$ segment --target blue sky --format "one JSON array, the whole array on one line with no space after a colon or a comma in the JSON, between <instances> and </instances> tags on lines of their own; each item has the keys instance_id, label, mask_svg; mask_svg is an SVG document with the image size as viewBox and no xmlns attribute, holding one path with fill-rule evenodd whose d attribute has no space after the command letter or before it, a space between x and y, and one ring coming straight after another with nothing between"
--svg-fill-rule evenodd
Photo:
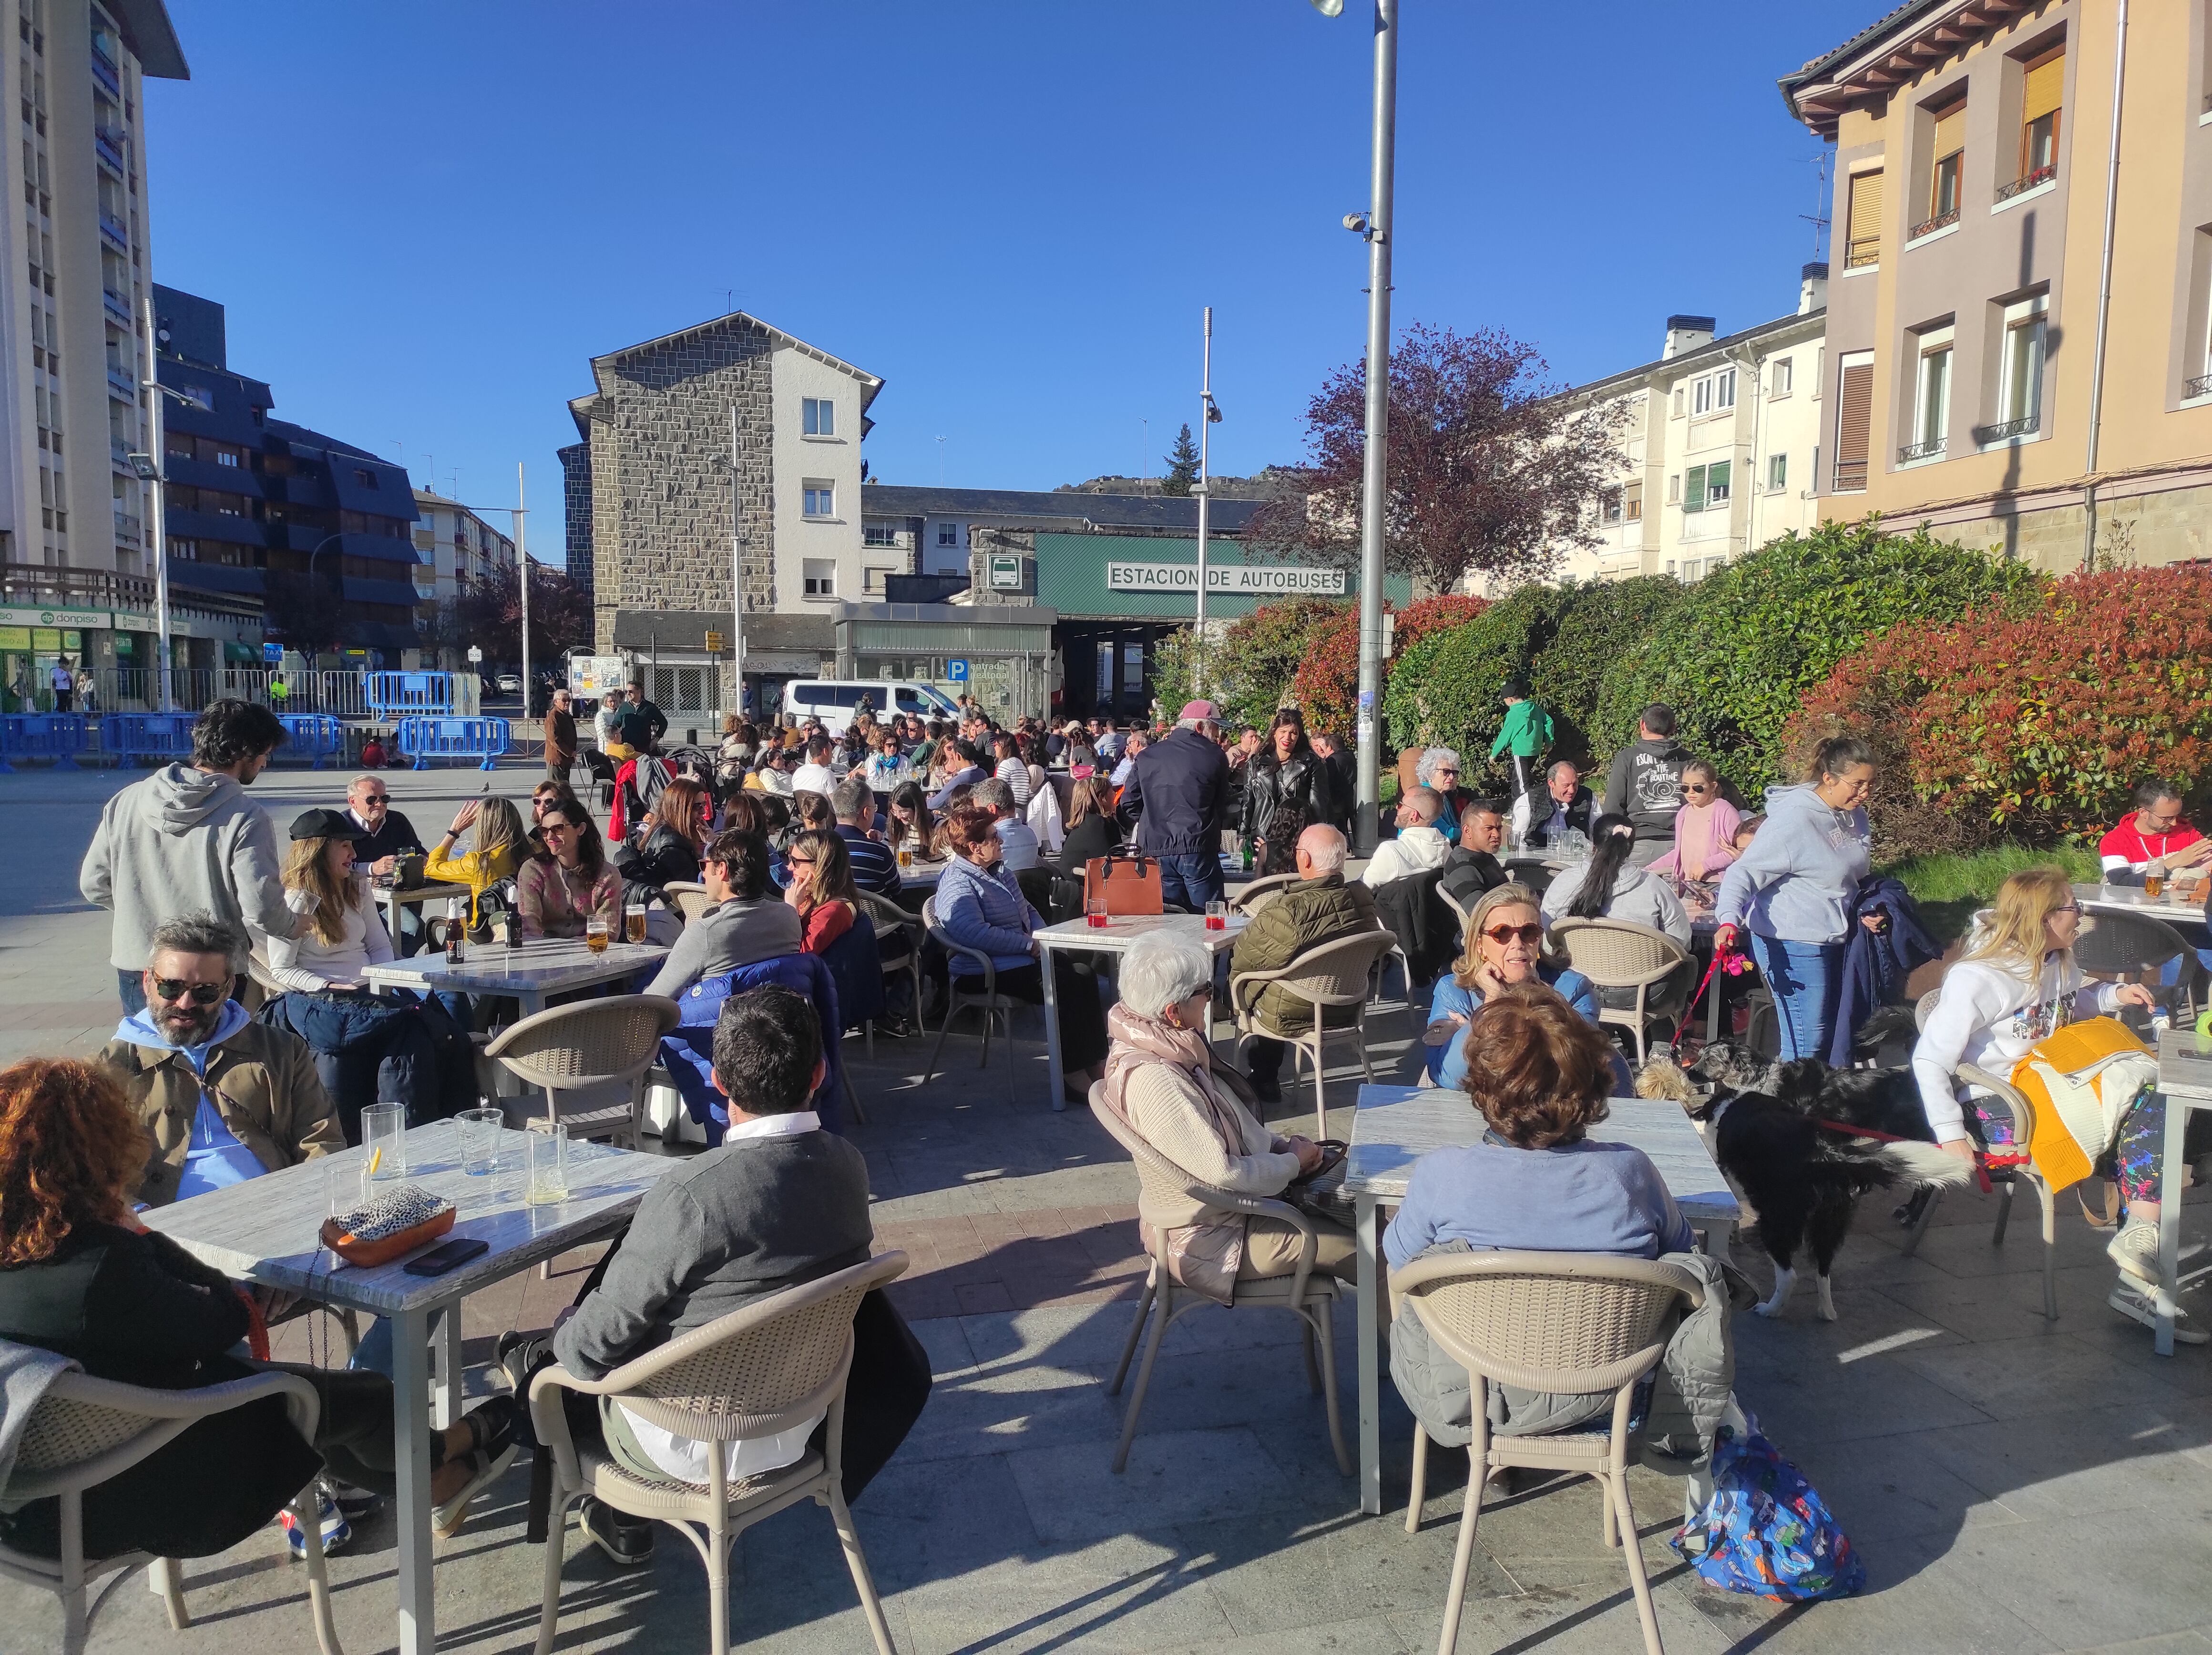
<instances>
[{"instance_id":1,"label":"blue sky","mask_svg":"<svg viewBox=\"0 0 2212 1655\"><path fill-rule=\"evenodd\" d=\"M738 306L884 378L866 453L885 482L1042 488L1105 472L1152 472L1196 401L1200 306L1216 306L1214 470L1236 474L1301 456L1305 400L1364 343L1364 248L1338 221L1366 203L1371 39L1364 0L1326 21L1301 0L860 0L303 5L290 0L169 0L194 79L150 84L149 140L155 278L228 306L231 366L273 383L281 415L378 451L471 502L511 502L518 460L529 465L533 553L560 558L559 446L574 439L565 400L590 389L587 358ZM1559 379L1582 381L1655 356L1668 312L1712 312L1724 331L1788 312L1812 246L1820 144L1787 116L1775 78L1871 21L1881 0L1589 0L1570 6L1402 0L1395 323L1500 327L1539 346Z\"/></svg>"}]
</instances>

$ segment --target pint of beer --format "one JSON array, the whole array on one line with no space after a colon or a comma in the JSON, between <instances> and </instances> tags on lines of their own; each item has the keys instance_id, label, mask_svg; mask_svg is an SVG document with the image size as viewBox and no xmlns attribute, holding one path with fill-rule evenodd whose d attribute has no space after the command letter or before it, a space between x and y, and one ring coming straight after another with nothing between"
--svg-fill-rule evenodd
<instances>
[{"instance_id":1,"label":"pint of beer","mask_svg":"<svg viewBox=\"0 0 2212 1655\"><path fill-rule=\"evenodd\" d=\"M628 905L625 912L625 936L628 942L634 944L644 943L647 939L647 909L641 902Z\"/></svg>"},{"instance_id":2,"label":"pint of beer","mask_svg":"<svg viewBox=\"0 0 2212 1655\"><path fill-rule=\"evenodd\" d=\"M610 942L608 923L604 918L593 917L586 920L586 939L588 950L595 954L605 952Z\"/></svg>"}]
</instances>

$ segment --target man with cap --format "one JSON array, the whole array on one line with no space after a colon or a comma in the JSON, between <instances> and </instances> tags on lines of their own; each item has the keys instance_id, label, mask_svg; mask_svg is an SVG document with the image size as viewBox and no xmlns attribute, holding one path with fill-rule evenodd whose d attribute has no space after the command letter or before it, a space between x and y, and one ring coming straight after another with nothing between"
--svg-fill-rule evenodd
<instances>
[{"instance_id":1,"label":"man with cap","mask_svg":"<svg viewBox=\"0 0 2212 1655\"><path fill-rule=\"evenodd\" d=\"M1118 813L1132 828L1135 846L1160 862L1163 901L1196 912L1224 894L1219 853L1229 811L1231 771L1218 740L1218 712L1212 702L1200 700L1184 705L1173 731L1138 755L1124 785Z\"/></svg>"}]
</instances>

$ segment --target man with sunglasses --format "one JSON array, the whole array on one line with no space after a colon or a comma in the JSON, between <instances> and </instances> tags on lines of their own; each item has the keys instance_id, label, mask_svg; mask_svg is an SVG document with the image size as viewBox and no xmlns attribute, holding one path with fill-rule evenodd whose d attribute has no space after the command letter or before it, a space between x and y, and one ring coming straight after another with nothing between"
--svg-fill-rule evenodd
<instances>
[{"instance_id":1,"label":"man with sunglasses","mask_svg":"<svg viewBox=\"0 0 2212 1655\"><path fill-rule=\"evenodd\" d=\"M234 967L246 951L241 936L203 912L167 921L153 934L150 964L143 974L143 1009L124 1019L98 1058L129 1097L149 1134L152 1149L138 1199L161 1206L344 1148L341 1125L306 1043L290 1032L255 1021L231 997Z\"/></svg>"},{"instance_id":2,"label":"man with sunglasses","mask_svg":"<svg viewBox=\"0 0 2212 1655\"><path fill-rule=\"evenodd\" d=\"M391 875L399 853L421 853L425 848L407 815L392 808L388 786L374 775L364 774L355 777L349 786L347 813L363 835L356 843L356 864L380 876Z\"/></svg>"},{"instance_id":3,"label":"man with sunglasses","mask_svg":"<svg viewBox=\"0 0 2212 1655\"><path fill-rule=\"evenodd\" d=\"M2109 884L2140 886L2154 867L2163 875L2202 865L2212 853L2212 845L2184 818L2184 802L2177 785L2154 779L2136 789L2131 813L2101 839L2099 848L2104 881Z\"/></svg>"}]
</instances>

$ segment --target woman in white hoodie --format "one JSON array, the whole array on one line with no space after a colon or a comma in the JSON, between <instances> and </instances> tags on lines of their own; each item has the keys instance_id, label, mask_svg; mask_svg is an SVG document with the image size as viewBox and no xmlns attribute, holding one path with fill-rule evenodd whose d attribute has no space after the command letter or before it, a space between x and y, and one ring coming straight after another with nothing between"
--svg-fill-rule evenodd
<instances>
[{"instance_id":1,"label":"woman in white hoodie","mask_svg":"<svg viewBox=\"0 0 2212 1655\"><path fill-rule=\"evenodd\" d=\"M2001 885L1993 908L1978 915L1965 955L1948 969L1914 1051L1911 1065L1931 1131L1941 1148L1964 1159L1972 1160L1976 1147L1966 1123L1964 1104L1972 1104L1992 1159L2001 1162L2025 1158L2025 1147L2013 1143L2009 1113L1984 1109L1954 1078L1962 1064L2005 1077L2035 1044L2079 1016L2111 1014L2124 1004L2150 1008L2155 998L2142 985L2087 982L2071 951L2081 928L2081 914L2063 870L2045 866L2016 872ZM2158 1227L2164 1129L2164 1100L2151 1092L2124 1117L2118 1132L2116 1180L2127 1211L2107 1251L2122 1271L2148 1286L2158 1279ZM2149 1313L2123 1300L2141 1300L2124 1284L2110 1302L2139 1321ZM2190 1343L2205 1343L2204 1331L2177 1326L2176 1337Z\"/></svg>"}]
</instances>

